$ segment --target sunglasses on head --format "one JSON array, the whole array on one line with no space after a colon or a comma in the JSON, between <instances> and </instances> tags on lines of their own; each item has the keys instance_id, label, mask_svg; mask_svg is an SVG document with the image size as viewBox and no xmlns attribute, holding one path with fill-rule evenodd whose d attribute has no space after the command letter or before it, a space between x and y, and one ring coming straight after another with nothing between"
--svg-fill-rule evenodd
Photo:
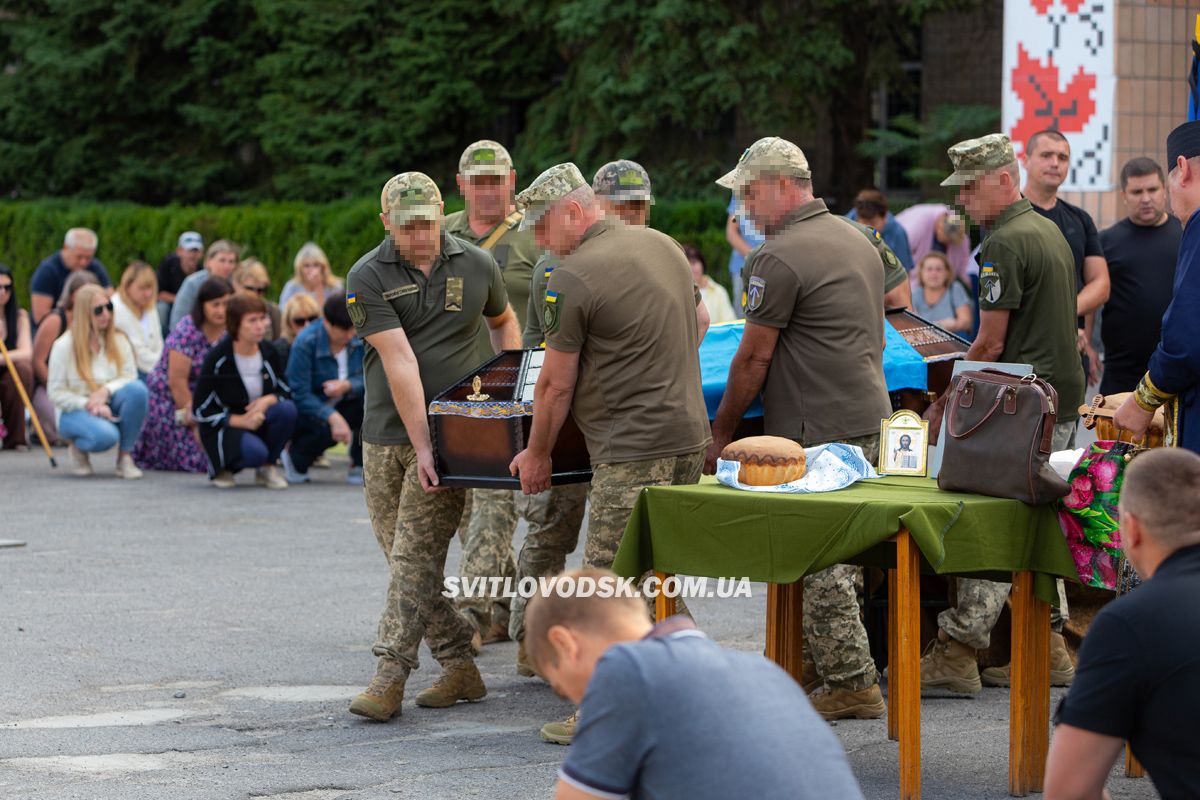
<instances>
[{"instance_id":1,"label":"sunglasses on head","mask_svg":"<svg viewBox=\"0 0 1200 800\"><path fill-rule=\"evenodd\" d=\"M307 325L319 319L319 316L305 316L301 317L293 317L292 322L294 325L303 326Z\"/></svg>"},{"instance_id":2,"label":"sunglasses on head","mask_svg":"<svg viewBox=\"0 0 1200 800\"><path fill-rule=\"evenodd\" d=\"M107 311L107 312L111 313L114 307L111 301L104 304L95 306L92 309L93 314L98 317Z\"/></svg>"}]
</instances>

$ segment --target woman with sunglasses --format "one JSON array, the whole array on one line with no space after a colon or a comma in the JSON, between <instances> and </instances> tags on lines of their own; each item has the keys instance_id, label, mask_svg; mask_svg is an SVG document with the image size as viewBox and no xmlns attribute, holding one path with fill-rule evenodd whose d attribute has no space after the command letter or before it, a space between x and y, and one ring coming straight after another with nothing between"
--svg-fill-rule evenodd
<instances>
[{"instance_id":1,"label":"woman with sunglasses","mask_svg":"<svg viewBox=\"0 0 1200 800\"><path fill-rule=\"evenodd\" d=\"M208 463L197 434L197 425L192 416L193 395L203 361L208 352L225 334L226 305L233 292L231 284L223 278L211 277L199 287L191 313L182 319L166 338L163 354L146 381L150 395L148 415L140 438L133 454L135 463L142 469L202 473L207 471Z\"/></svg>"},{"instance_id":2,"label":"woman with sunglasses","mask_svg":"<svg viewBox=\"0 0 1200 800\"><path fill-rule=\"evenodd\" d=\"M281 335L282 328L280 307L266 298L270 288L270 281L268 271L261 261L254 258L250 258L241 262L234 272L232 278L234 289L239 296L261 299L264 303L269 323L266 340L271 341Z\"/></svg>"},{"instance_id":3,"label":"woman with sunglasses","mask_svg":"<svg viewBox=\"0 0 1200 800\"><path fill-rule=\"evenodd\" d=\"M116 473L120 478L135 479L143 476L130 457L146 415L148 395L145 385L136 379L135 355L128 339L116 329L113 319L113 305L104 290L96 286L84 286L76 294L70 330L53 344L49 363L49 393L60 413L59 434L69 440L75 475L84 476L92 474L89 454L118 447Z\"/></svg>"},{"instance_id":4,"label":"woman with sunglasses","mask_svg":"<svg viewBox=\"0 0 1200 800\"><path fill-rule=\"evenodd\" d=\"M286 367L290 359L291 347L299 333L312 323L321 319L321 310L311 296L305 293L295 295L285 303L283 314L283 334L272 343L280 355L281 363Z\"/></svg>"},{"instance_id":5,"label":"woman with sunglasses","mask_svg":"<svg viewBox=\"0 0 1200 800\"><path fill-rule=\"evenodd\" d=\"M286 308L289 301L294 297L304 294L311 298L319 314L326 300L342 291L342 281L333 274L326 253L315 242L308 242L300 248L294 259L294 277L286 282L280 296L280 304Z\"/></svg>"},{"instance_id":6,"label":"woman with sunglasses","mask_svg":"<svg viewBox=\"0 0 1200 800\"><path fill-rule=\"evenodd\" d=\"M16 372L23 386L30 395L33 391L33 353L30 318L27 311L19 307L16 297L13 272L5 265L0 263L0 334ZM28 444L25 426L25 408L13 376L4 364L0 363L0 438L3 442L3 449L25 450Z\"/></svg>"},{"instance_id":7,"label":"woman with sunglasses","mask_svg":"<svg viewBox=\"0 0 1200 800\"><path fill-rule=\"evenodd\" d=\"M62 293L55 306L41 321L37 327L33 342L33 358L34 388L31 401L49 443L53 446L62 445L57 426L57 410L50 397L48 389L50 353L54 343L70 330L76 293L83 287L89 285L99 286L99 281L92 272L81 270L72 273L66 280Z\"/></svg>"}]
</instances>

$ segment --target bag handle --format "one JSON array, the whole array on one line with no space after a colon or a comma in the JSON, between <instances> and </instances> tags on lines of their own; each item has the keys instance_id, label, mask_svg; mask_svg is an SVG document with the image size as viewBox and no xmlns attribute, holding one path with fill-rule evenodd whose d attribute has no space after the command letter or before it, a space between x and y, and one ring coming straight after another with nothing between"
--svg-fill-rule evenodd
<instances>
[{"instance_id":1,"label":"bag handle","mask_svg":"<svg viewBox=\"0 0 1200 800\"><path fill-rule=\"evenodd\" d=\"M969 429L961 433L956 433L954 429L957 409L959 405L956 398L953 402L947 426L948 433L955 439L962 439L967 438L977 431L998 409L1003 399L1011 393L1015 395L1015 389L1009 387L998 393L991 407L981 420ZM966 381L963 386L969 385L971 381ZM957 399L958 391L954 394Z\"/></svg>"}]
</instances>

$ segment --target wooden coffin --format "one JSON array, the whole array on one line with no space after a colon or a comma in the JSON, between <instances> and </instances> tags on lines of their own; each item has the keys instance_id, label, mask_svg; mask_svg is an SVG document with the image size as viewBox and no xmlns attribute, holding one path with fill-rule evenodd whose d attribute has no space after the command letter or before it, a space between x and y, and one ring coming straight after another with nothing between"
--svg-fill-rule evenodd
<instances>
[{"instance_id":1,"label":"wooden coffin","mask_svg":"<svg viewBox=\"0 0 1200 800\"><path fill-rule=\"evenodd\" d=\"M493 357L437 395L428 408L436 470L443 485L469 488L520 489L520 480L509 473L511 460L526 447L532 423L534 389L544 354L542 349L505 351ZM572 416L568 415L552 452L553 485L582 482L591 480L590 460L584 438Z\"/></svg>"},{"instance_id":2,"label":"wooden coffin","mask_svg":"<svg viewBox=\"0 0 1200 800\"><path fill-rule=\"evenodd\" d=\"M885 318L923 358L927 368L927 392L904 389L891 394L893 410L907 409L921 413L949 387L955 361L964 358L970 347L969 341L906 309L888 309Z\"/></svg>"}]
</instances>

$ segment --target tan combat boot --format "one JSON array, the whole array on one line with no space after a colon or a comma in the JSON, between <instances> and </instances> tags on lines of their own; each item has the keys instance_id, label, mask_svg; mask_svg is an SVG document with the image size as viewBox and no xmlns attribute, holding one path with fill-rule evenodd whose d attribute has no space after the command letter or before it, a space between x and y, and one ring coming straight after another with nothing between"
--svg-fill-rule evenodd
<instances>
[{"instance_id":1,"label":"tan combat boot","mask_svg":"<svg viewBox=\"0 0 1200 800\"><path fill-rule=\"evenodd\" d=\"M502 624L493 620L489 625L486 631L482 633L481 640L482 644L486 645L510 640L508 632L508 628L506 624Z\"/></svg>"},{"instance_id":2,"label":"tan combat boot","mask_svg":"<svg viewBox=\"0 0 1200 800\"><path fill-rule=\"evenodd\" d=\"M1075 669L1062 633L1050 632L1050 685L1058 687L1066 687L1072 684L1075 673ZM1001 667L993 667L983 670L981 674L982 684L997 687L1009 687L1011 683L1011 664Z\"/></svg>"},{"instance_id":3,"label":"tan combat boot","mask_svg":"<svg viewBox=\"0 0 1200 800\"><path fill-rule=\"evenodd\" d=\"M417 705L430 708L444 708L454 706L459 700L476 701L483 699L488 693L474 661L465 661L459 664L445 668L434 684L418 693L415 699Z\"/></svg>"},{"instance_id":4,"label":"tan combat boot","mask_svg":"<svg viewBox=\"0 0 1200 800\"><path fill-rule=\"evenodd\" d=\"M806 657L802 661L802 674L800 683L805 693L811 696L816 691L824 685L824 681L818 672L815 663Z\"/></svg>"},{"instance_id":5,"label":"tan combat boot","mask_svg":"<svg viewBox=\"0 0 1200 800\"><path fill-rule=\"evenodd\" d=\"M921 659L921 688L922 692L932 689L945 689L956 693L969 694L978 693L981 689L981 682L974 648L969 647L951 638L943 631L939 630L937 639L931 641Z\"/></svg>"},{"instance_id":6,"label":"tan combat boot","mask_svg":"<svg viewBox=\"0 0 1200 800\"><path fill-rule=\"evenodd\" d=\"M546 742L567 746L571 745L579 714L578 709L565 720L547 723L541 729L539 735Z\"/></svg>"},{"instance_id":7,"label":"tan combat boot","mask_svg":"<svg viewBox=\"0 0 1200 800\"><path fill-rule=\"evenodd\" d=\"M540 677L533 668L526 653L524 640L518 641L518 647L516 663L516 670L518 674L524 677Z\"/></svg>"},{"instance_id":8,"label":"tan combat boot","mask_svg":"<svg viewBox=\"0 0 1200 800\"><path fill-rule=\"evenodd\" d=\"M859 691L825 685L819 686L810 696L813 707L826 721L850 718L863 719L874 719L882 717L886 711L886 705L881 692L879 684L875 684Z\"/></svg>"},{"instance_id":9,"label":"tan combat boot","mask_svg":"<svg viewBox=\"0 0 1200 800\"><path fill-rule=\"evenodd\" d=\"M354 698L349 709L351 713L385 723L400 713L406 679L403 671L392 668L380 667L366 690Z\"/></svg>"}]
</instances>

